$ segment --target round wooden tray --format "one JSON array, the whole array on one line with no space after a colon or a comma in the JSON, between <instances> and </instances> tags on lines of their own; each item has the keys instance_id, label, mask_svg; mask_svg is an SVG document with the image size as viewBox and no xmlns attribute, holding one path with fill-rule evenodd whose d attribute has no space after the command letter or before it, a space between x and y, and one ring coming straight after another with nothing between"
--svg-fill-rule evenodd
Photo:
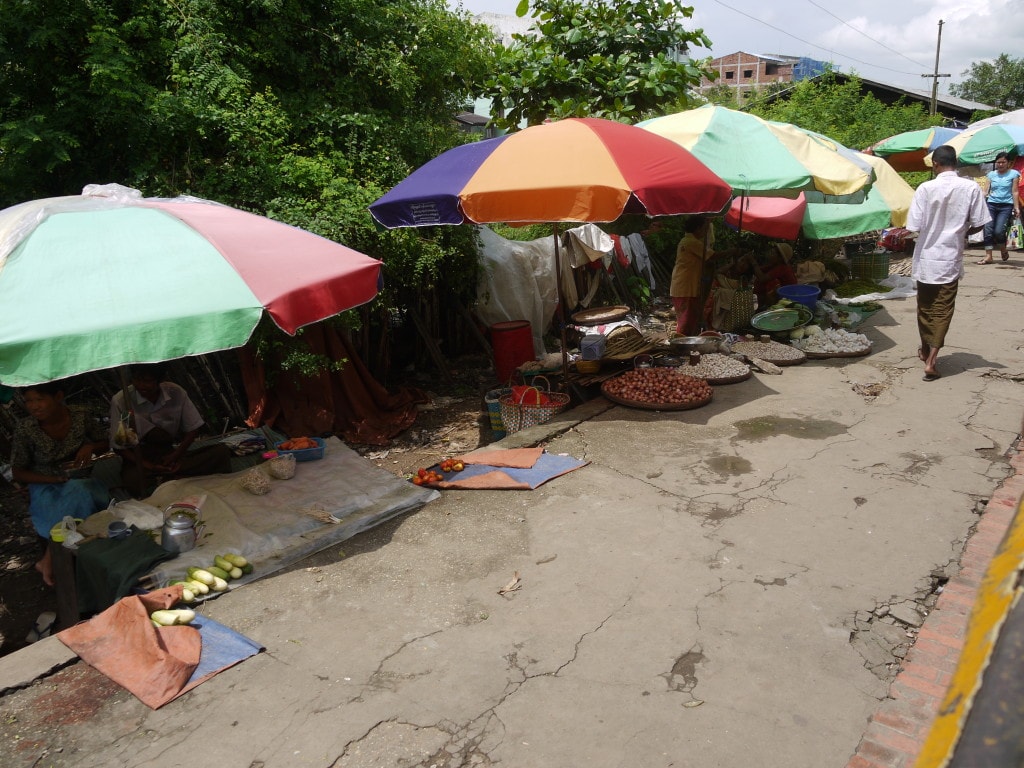
<instances>
[{"instance_id":1,"label":"round wooden tray","mask_svg":"<svg viewBox=\"0 0 1024 768\"><path fill-rule=\"evenodd\" d=\"M713 401L713 392L705 400L694 403L682 404L658 404L631 400L613 395L606 390L606 382L601 385L601 393L609 400L620 405L639 409L661 411L669 411L688 410L702 407Z\"/></svg>"},{"instance_id":2,"label":"round wooden tray","mask_svg":"<svg viewBox=\"0 0 1024 768\"><path fill-rule=\"evenodd\" d=\"M871 351L870 345L862 351L852 352L837 352L833 353L815 352L803 351L808 359L820 359L843 358L853 358L867 356Z\"/></svg>"},{"instance_id":3,"label":"round wooden tray","mask_svg":"<svg viewBox=\"0 0 1024 768\"><path fill-rule=\"evenodd\" d=\"M709 385L716 386L737 383L750 379L754 372L748 367L746 374L731 377L711 378L704 379ZM685 370L681 371L685 373Z\"/></svg>"},{"instance_id":4,"label":"round wooden tray","mask_svg":"<svg viewBox=\"0 0 1024 768\"><path fill-rule=\"evenodd\" d=\"M630 310L628 306L618 305L620 306L600 307L580 311L573 314L570 318L577 324L591 326L614 322L621 320L627 316Z\"/></svg>"},{"instance_id":5,"label":"round wooden tray","mask_svg":"<svg viewBox=\"0 0 1024 768\"><path fill-rule=\"evenodd\" d=\"M800 350L803 356L793 359L775 359L767 356L752 354L744 350L745 342L736 342L731 347L732 351L743 355L747 357L753 357L773 364L782 367L803 364L808 358L807 354ZM749 342L752 344L756 343L760 345L760 342Z\"/></svg>"}]
</instances>

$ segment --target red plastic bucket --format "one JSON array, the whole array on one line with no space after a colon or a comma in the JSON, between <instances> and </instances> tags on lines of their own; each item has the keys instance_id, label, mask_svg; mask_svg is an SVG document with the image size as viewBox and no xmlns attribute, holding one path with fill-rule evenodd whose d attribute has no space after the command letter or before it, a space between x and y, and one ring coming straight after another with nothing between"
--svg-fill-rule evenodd
<instances>
[{"instance_id":1,"label":"red plastic bucket","mask_svg":"<svg viewBox=\"0 0 1024 768\"><path fill-rule=\"evenodd\" d=\"M502 383L510 381L516 369L523 363L535 359L532 331L529 321L521 320L496 323L490 329L496 375L497 380Z\"/></svg>"}]
</instances>

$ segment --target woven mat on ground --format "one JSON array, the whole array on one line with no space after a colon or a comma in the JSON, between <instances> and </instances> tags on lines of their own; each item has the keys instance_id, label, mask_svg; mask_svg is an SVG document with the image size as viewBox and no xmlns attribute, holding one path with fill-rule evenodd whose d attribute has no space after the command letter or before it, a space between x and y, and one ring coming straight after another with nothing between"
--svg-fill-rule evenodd
<instances>
[{"instance_id":1,"label":"woven mat on ground","mask_svg":"<svg viewBox=\"0 0 1024 768\"><path fill-rule=\"evenodd\" d=\"M59 633L57 637L84 661L126 689L151 708L157 709L222 671L257 653L262 646L210 619L198 617L193 625L154 628L148 614L154 610L171 607L180 600L181 586L176 586L141 595L125 597L99 615Z\"/></svg>"},{"instance_id":2,"label":"woven mat on ground","mask_svg":"<svg viewBox=\"0 0 1024 768\"><path fill-rule=\"evenodd\" d=\"M506 465L482 464L470 464L462 471L437 484L440 488L451 489L532 490L557 477L587 465L589 461L580 460L570 456L541 453L531 467L514 467ZM502 450L490 452L496 454L495 461L501 461Z\"/></svg>"},{"instance_id":3,"label":"woven mat on ground","mask_svg":"<svg viewBox=\"0 0 1024 768\"><path fill-rule=\"evenodd\" d=\"M541 447L533 447L529 448L507 449L480 449L457 458L466 465L486 465L493 467L532 468L545 450Z\"/></svg>"}]
</instances>

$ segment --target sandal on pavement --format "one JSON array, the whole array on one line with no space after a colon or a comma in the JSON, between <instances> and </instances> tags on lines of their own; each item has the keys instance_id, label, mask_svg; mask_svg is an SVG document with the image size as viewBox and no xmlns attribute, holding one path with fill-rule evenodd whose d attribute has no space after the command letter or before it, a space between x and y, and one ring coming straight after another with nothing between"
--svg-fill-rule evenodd
<instances>
[{"instance_id":1,"label":"sandal on pavement","mask_svg":"<svg viewBox=\"0 0 1024 768\"><path fill-rule=\"evenodd\" d=\"M1009 257L1009 253L1001 253L1001 260L1004 262L1008 261Z\"/></svg>"},{"instance_id":2,"label":"sandal on pavement","mask_svg":"<svg viewBox=\"0 0 1024 768\"><path fill-rule=\"evenodd\" d=\"M987 260L983 259L976 262L977 265L986 265L994 263L992 260Z\"/></svg>"},{"instance_id":3,"label":"sandal on pavement","mask_svg":"<svg viewBox=\"0 0 1024 768\"><path fill-rule=\"evenodd\" d=\"M942 377L938 372L934 373L925 373L923 377L923 381L928 382L934 381Z\"/></svg>"}]
</instances>

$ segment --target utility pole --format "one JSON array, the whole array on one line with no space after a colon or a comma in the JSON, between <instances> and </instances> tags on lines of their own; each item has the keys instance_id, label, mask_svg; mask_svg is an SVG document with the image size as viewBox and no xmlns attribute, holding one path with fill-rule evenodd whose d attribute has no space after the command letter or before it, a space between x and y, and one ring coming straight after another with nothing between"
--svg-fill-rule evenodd
<instances>
[{"instance_id":1,"label":"utility pole","mask_svg":"<svg viewBox=\"0 0 1024 768\"><path fill-rule=\"evenodd\" d=\"M938 78L943 77L950 77L950 74L940 74L938 70L940 53L942 28L944 21L939 19L938 26L938 36L935 61L935 68L933 74L922 74L921 77L933 78L930 107L930 114L934 116L937 112L937 98Z\"/></svg>"}]
</instances>

